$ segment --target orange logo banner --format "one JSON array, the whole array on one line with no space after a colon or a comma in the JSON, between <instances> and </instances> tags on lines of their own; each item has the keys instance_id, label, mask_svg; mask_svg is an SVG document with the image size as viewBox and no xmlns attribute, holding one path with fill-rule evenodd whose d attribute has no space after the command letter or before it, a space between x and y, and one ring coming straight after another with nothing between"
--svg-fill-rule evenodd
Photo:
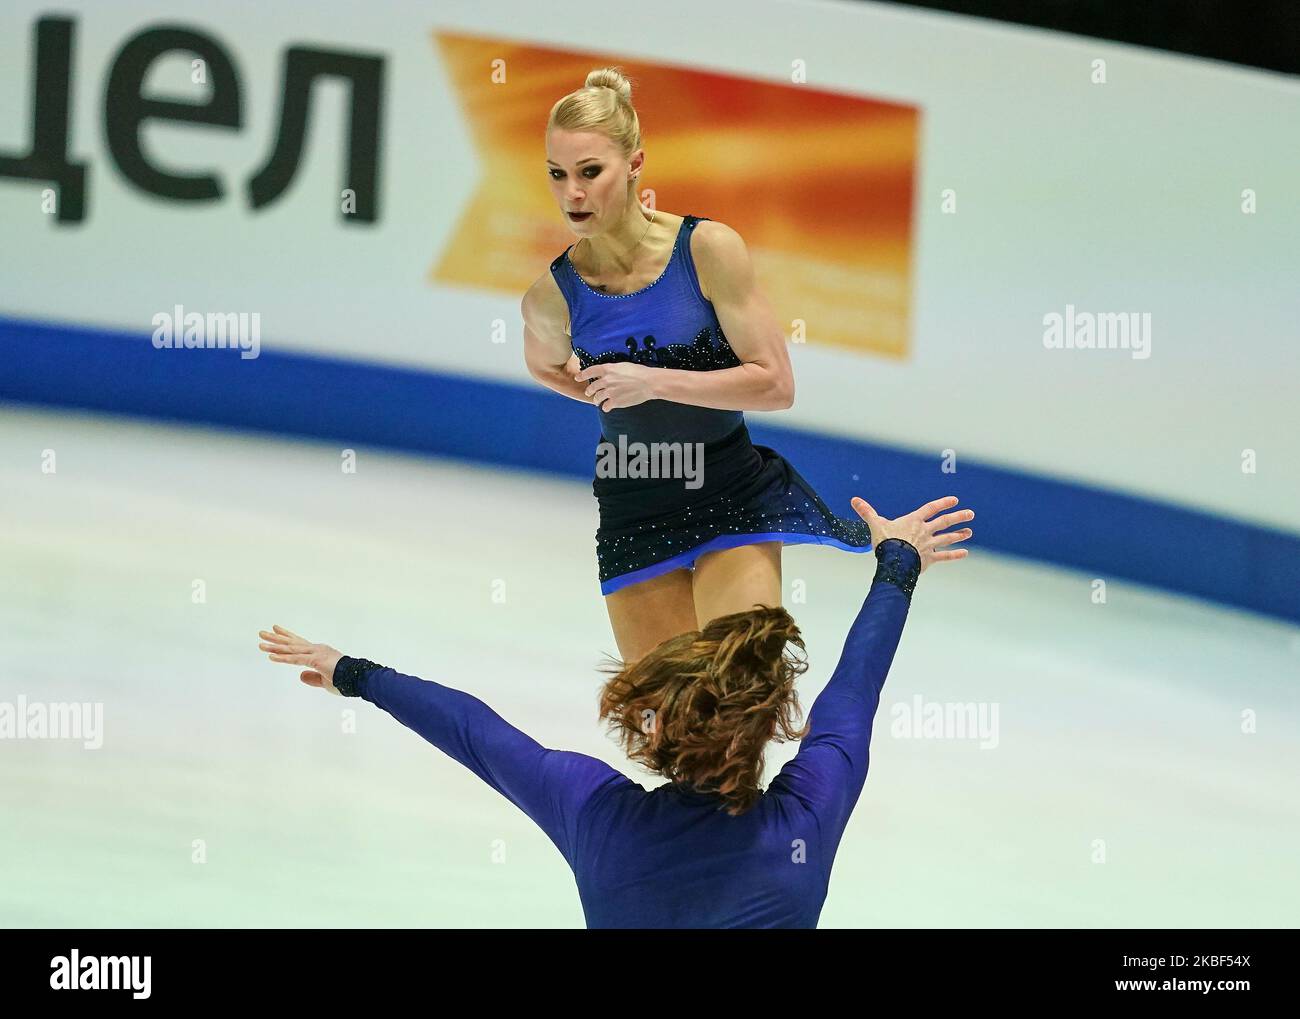
<instances>
[{"instance_id":1,"label":"orange logo banner","mask_svg":"<svg viewBox=\"0 0 1300 1019\"><path fill-rule=\"evenodd\" d=\"M575 238L554 203L546 180L544 128L551 106L597 67L615 64L631 77L647 160L640 185L655 192L654 206L677 215L693 214L724 222L742 235L753 257L759 280L787 337L901 358L908 354L914 185L920 111L915 107L832 92L805 84L775 82L628 59L614 54L565 51L486 38L435 32L435 39L481 159L479 185L428 278L432 281L522 293Z\"/></svg>"}]
</instances>

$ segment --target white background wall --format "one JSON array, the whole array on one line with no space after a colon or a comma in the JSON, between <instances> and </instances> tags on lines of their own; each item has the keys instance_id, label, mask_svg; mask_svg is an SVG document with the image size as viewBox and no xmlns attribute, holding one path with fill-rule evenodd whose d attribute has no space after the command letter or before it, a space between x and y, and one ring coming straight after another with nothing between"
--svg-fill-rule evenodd
<instances>
[{"instance_id":1,"label":"white background wall","mask_svg":"<svg viewBox=\"0 0 1300 1019\"><path fill-rule=\"evenodd\" d=\"M478 181L480 167L431 38L440 28L784 81L795 59L806 61L811 86L916 104L922 108L911 356L901 363L829 347L792 346L799 391L796 406L772 420L803 427L1074 478L1296 531L1299 448L1292 393L1300 376L1300 204L1294 196L1300 149L1300 85L1284 76L1038 31L864 3L660 2L653 11L596 17L520 2L369 5L364 20L353 3L168 3L69 1L58 6L13 0L0 13L0 150L24 151L29 141L31 31L40 13L76 12L72 155L90 162L89 216L81 229L59 229L40 210L38 186L0 178L0 315L149 332L152 314L171 305L261 310L263 344L530 383L523 365L517 295L431 286L424 279ZM244 128L237 132L168 124L145 128L146 151L177 169L220 167L233 191L225 202L187 209L143 197L121 179L106 152L102 120L108 63L127 37L158 23L181 23L214 34L234 53L243 90ZM388 81L382 218L377 230L342 229L324 198L337 192L344 139L346 89L328 84L314 102L309 149L291 191L266 210L250 211L241 188L267 157L276 131L283 49L291 43L372 50L386 55ZM1099 312L1145 311L1152 316L1152 356L1137 361L1126 351L1048 351L1042 346L1043 316L1066 307ZM161 91L187 91L187 62L175 57L152 81ZM511 325L509 343L490 343L490 322L501 317ZM941 192L956 189L957 215L940 212ZM1239 211L1246 187L1259 195L1256 215ZM1092 60L1107 61L1107 84L1092 84ZM1257 451L1257 474L1240 471L1246 448Z\"/></svg>"}]
</instances>

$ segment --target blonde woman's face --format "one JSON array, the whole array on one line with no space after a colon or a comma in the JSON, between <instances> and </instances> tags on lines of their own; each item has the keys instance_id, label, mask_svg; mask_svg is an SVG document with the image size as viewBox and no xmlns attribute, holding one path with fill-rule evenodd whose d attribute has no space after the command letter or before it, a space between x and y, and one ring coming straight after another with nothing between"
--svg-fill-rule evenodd
<instances>
[{"instance_id":1,"label":"blonde woman's face","mask_svg":"<svg viewBox=\"0 0 1300 1019\"><path fill-rule=\"evenodd\" d=\"M630 165L606 135L589 132L573 132L556 129L547 135L547 172L553 194L570 228L583 237L600 232L622 215L627 199ZM641 153L633 154L639 163ZM573 213L587 213L576 218Z\"/></svg>"}]
</instances>

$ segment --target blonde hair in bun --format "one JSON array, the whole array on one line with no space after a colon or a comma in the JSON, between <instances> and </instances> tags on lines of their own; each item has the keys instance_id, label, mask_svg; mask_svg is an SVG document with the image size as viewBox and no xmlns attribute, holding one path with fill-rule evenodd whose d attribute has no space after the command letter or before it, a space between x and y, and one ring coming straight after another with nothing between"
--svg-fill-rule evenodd
<instances>
[{"instance_id":1,"label":"blonde hair in bun","mask_svg":"<svg viewBox=\"0 0 1300 1019\"><path fill-rule=\"evenodd\" d=\"M639 121L632 100L632 83L618 67L604 67L590 71L582 88L568 94L554 104L548 117L547 132L553 129L604 133L627 159L642 145Z\"/></svg>"}]
</instances>

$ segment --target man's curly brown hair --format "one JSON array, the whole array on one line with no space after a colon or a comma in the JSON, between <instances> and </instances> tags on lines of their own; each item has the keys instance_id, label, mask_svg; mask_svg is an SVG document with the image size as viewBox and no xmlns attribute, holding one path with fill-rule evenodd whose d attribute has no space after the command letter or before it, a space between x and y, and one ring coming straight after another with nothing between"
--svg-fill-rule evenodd
<instances>
[{"instance_id":1,"label":"man's curly brown hair","mask_svg":"<svg viewBox=\"0 0 1300 1019\"><path fill-rule=\"evenodd\" d=\"M806 650L798 627L784 607L760 607L712 619L702 630L691 630L666 640L631 665L615 659L600 670L612 674L599 695L600 714L631 759L660 774L703 792L718 792L733 817L745 813L758 800L767 742L803 738L808 726L794 730L793 717L800 712L794 681L807 669ZM789 645L804 653L796 657Z\"/></svg>"}]
</instances>

